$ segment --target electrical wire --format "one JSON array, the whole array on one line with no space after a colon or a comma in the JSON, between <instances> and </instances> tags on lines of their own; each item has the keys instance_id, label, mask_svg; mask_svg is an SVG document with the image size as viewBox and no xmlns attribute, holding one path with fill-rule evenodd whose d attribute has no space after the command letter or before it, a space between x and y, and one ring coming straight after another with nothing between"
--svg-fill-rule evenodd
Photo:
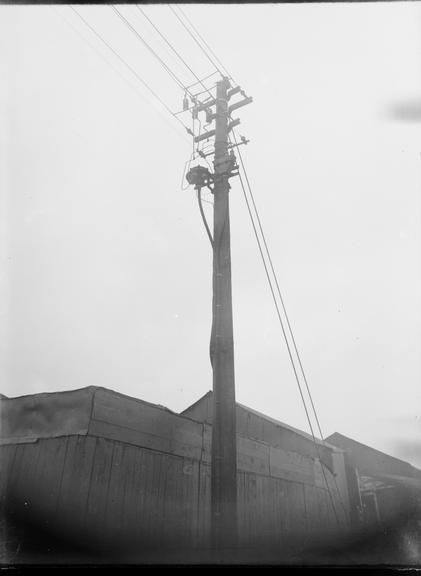
<instances>
[{"instance_id":1,"label":"electrical wire","mask_svg":"<svg viewBox=\"0 0 421 576\"><path fill-rule=\"evenodd\" d=\"M155 91L148 85L132 66L125 61L112 47L93 27L73 6L69 6L77 15L84 23L107 47L133 74L151 94L155 97L171 116L172 116L182 125L184 129L188 132L189 130L184 124L171 110Z\"/></svg>"},{"instance_id":2,"label":"electrical wire","mask_svg":"<svg viewBox=\"0 0 421 576\"><path fill-rule=\"evenodd\" d=\"M236 84L235 80L233 78L229 73L215 53L203 37L199 32L193 23L188 17L180 6L178 4L178 9L203 43L208 50L213 56L216 61L217 61L224 72L224 75L220 69L210 58L207 52L199 45L204 53L218 71L222 77L225 75L227 76ZM194 40L195 39L191 32L188 31ZM176 17L181 21L178 16ZM172 11L176 14L174 10ZM196 39L196 43L198 43Z\"/></svg>"},{"instance_id":3,"label":"electrical wire","mask_svg":"<svg viewBox=\"0 0 421 576\"><path fill-rule=\"evenodd\" d=\"M278 304L266 261L264 256L262 247L247 195L241 173L239 173L240 182L255 235L269 285L284 338L295 377L311 433L321 467L322 472L333 510L336 521L339 525L339 520L334 502L324 468L320 455L318 446L304 396L291 350ZM241 152L238 149L240 161L248 186L249 182L241 156ZM249 186L250 197L253 197L251 189ZM234 134L234 140L237 144L236 139Z\"/></svg>"},{"instance_id":4,"label":"electrical wire","mask_svg":"<svg viewBox=\"0 0 421 576\"><path fill-rule=\"evenodd\" d=\"M275 306L285 341L299 391L310 429L312 438L321 464L321 468L329 495L336 520L339 524L339 519L337 515L333 500L329 487L320 456L318 452L318 447L313 428L299 379L285 330L279 308L272 283L264 256L257 230L253 218L250 205L246 194L244 185L240 172L239 175L240 181L243 191L244 197L246 201L247 207L252 223L264 267Z\"/></svg>"},{"instance_id":5,"label":"electrical wire","mask_svg":"<svg viewBox=\"0 0 421 576\"><path fill-rule=\"evenodd\" d=\"M209 100L214 98L210 91L214 89L216 87L211 87L213 88L206 88L206 89L199 92L196 92L194 96L196 97L206 92L210 94L209 98L206 99L205 102ZM214 74L218 73L219 72L215 72Z\"/></svg>"},{"instance_id":6,"label":"electrical wire","mask_svg":"<svg viewBox=\"0 0 421 576\"><path fill-rule=\"evenodd\" d=\"M321 439L323 446L325 442L317 412L314 403L306 375L304 369L291 325L277 277L264 232L257 207L255 202L254 197L242 157L240 149L238 150L240 161L246 180L253 206L257 219L259 228L266 251L272 273L275 280L276 287L285 317L290 335L292 340L294 349L296 354L309 398L314 416ZM345 509L335 477L334 478L335 485L342 507ZM235 129L233 132L234 141L238 149L238 146Z\"/></svg>"},{"instance_id":7,"label":"electrical wire","mask_svg":"<svg viewBox=\"0 0 421 576\"><path fill-rule=\"evenodd\" d=\"M200 136L202 131L202 123L199 117L197 119L199 123L199 132L198 136ZM200 153L199 156L203 159L204 159L210 170L212 170L212 168L207 158L207 157L200 156ZM206 133L206 130L205 131Z\"/></svg>"},{"instance_id":8,"label":"electrical wire","mask_svg":"<svg viewBox=\"0 0 421 576\"><path fill-rule=\"evenodd\" d=\"M197 195L199 207L202 219L209 239L211 244L213 250L214 244L214 243L209 226L206 219L203 208L202 202L201 191L200 187L197 191Z\"/></svg>"},{"instance_id":9,"label":"electrical wire","mask_svg":"<svg viewBox=\"0 0 421 576\"><path fill-rule=\"evenodd\" d=\"M187 86L187 88L191 88L195 86L199 83L201 83L210 78L214 75L218 73L218 71L215 71L201 79L199 82L196 82L192 84Z\"/></svg>"},{"instance_id":10,"label":"electrical wire","mask_svg":"<svg viewBox=\"0 0 421 576\"><path fill-rule=\"evenodd\" d=\"M307 391L320 435L323 440L323 437L322 431L308 383L301 359L290 322L279 285L276 272L275 272L271 256L267 244L260 218L251 189L250 183L244 165L242 158L241 152L238 148L238 152L243 171L245 176L255 212L257 217L259 227L263 240L272 273L274 277L278 293L292 340L295 352L296 353ZM237 144L236 132L233 129L233 133L235 144Z\"/></svg>"},{"instance_id":11,"label":"electrical wire","mask_svg":"<svg viewBox=\"0 0 421 576\"><path fill-rule=\"evenodd\" d=\"M128 29L132 32L151 53L158 61L169 75L174 81L184 92L188 91L187 89L181 81L169 67L148 43L144 39L136 29L114 5L110 6L123 22Z\"/></svg>"},{"instance_id":12,"label":"electrical wire","mask_svg":"<svg viewBox=\"0 0 421 576\"><path fill-rule=\"evenodd\" d=\"M130 88L134 90L139 97L145 102L150 103L134 84L123 75L120 70L111 63L95 46L84 37L78 29L53 6L50 8L55 11L60 17L86 44L92 48L103 61L113 69L115 73L119 75L122 80L124 80ZM183 141L187 141L186 137L181 135L162 113L158 110L156 110L162 118L167 124ZM78 16L83 20L79 13ZM182 122L183 127L185 127Z\"/></svg>"},{"instance_id":13,"label":"electrical wire","mask_svg":"<svg viewBox=\"0 0 421 576\"><path fill-rule=\"evenodd\" d=\"M195 42L208 59L211 63L212 65L221 76L222 77L224 77L224 75L219 68L212 59L190 30L179 16L172 6L172 5L168 4L168 6L175 16Z\"/></svg>"},{"instance_id":14,"label":"electrical wire","mask_svg":"<svg viewBox=\"0 0 421 576\"><path fill-rule=\"evenodd\" d=\"M138 4L135 6L141 14L145 17L155 30L171 49L196 79L198 84L199 82L205 90L203 91L209 93L212 98L211 92L207 89L202 80L198 77L194 71L185 60L168 40L165 36L153 22L145 12ZM185 86L186 90L189 91L190 86Z\"/></svg>"},{"instance_id":15,"label":"electrical wire","mask_svg":"<svg viewBox=\"0 0 421 576\"><path fill-rule=\"evenodd\" d=\"M193 152L190 156L189 160L186 161L184 165L183 173L180 187L182 191L185 191L190 185L189 183L187 186L183 186L184 178L186 173L190 167L190 165L193 159Z\"/></svg>"}]
</instances>

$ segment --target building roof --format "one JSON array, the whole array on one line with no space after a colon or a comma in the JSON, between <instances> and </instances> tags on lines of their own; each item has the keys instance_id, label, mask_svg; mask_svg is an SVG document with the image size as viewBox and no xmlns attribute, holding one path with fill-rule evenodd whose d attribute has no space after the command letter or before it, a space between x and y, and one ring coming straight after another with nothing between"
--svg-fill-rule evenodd
<instances>
[{"instance_id":1,"label":"building roof","mask_svg":"<svg viewBox=\"0 0 421 576\"><path fill-rule=\"evenodd\" d=\"M0 403L0 445L12 445L37 442L41 440L70 436L88 436L121 442L174 455L200 460L204 452L203 441L203 425L188 417L182 416L163 407L121 394L102 387L89 386L78 390L36 394L12 398L1 398Z\"/></svg>"},{"instance_id":2,"label":"building roof","mask_svg":"<svg viewBox=\"0 0 421 576\"><path fill-rule=\"evenodd\" d=\"M343 449L351 456L354 463L361 473L371 476L392 477L421 478L421 471L407 462L366 445L342 434L335 432L327 438L330 443Z\"/></svg>"},{"instance_id":3,"label":"building roof","mask_svg":"<svg viewBox=\"0 0 421 576\"><path fill-rule=\"evenodd\" d=\"M76 434L87 435L90 424L96 393L106 394L116 399L127 400L132 404L147 406L175 416L178 415L167 408L125 395L103 387L89 386L83 388L72 390L31 394L11 398L4 396L0 398L0 443L4 444L19 441L29 441L34 439Z\"/></svg>"},{"instance_id":4,"label":"building roof","mask_svg":"<svg viewBox=\"0 0 421 576\"><path fill-rule=\"evenodd\" d=\"M271 423L278 427L294 433L321 446L325 446L336 452L342 451L342 449L334 445L315 437L310 434L271 417L236 401L236 406L251 414L255 415L261 419ZM213 392L210 390L191 405L181 412L182 416L193 411L193 409L206 400L212 397Z\"/></svg>"}]
</instances>

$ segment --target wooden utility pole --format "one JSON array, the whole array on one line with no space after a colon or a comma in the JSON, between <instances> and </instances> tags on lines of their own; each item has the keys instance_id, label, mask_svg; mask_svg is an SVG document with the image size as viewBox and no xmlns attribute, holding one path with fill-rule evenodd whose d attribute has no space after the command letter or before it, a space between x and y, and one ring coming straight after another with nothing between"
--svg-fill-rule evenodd
<instances>
[{"instance_id":1,"label":"wooden utility pole","mask_svg":"<svg viewBox=\"0 0 421 576\"><path fill-rule=\"evenodd\" d=\"M196 143L215 137L214 152L214 174L202 166L193 167L186 176L189 183L195 185L197 191L203 220L204 218L200 194L202 186L209 186L214 196L214 214L213 239L205 220L206 229L212 243L213 253L213 299L212 308L213 314L210 353L213 375L213 409L211 463L211 533L213 546L218 549L235 547L237 542L237 473L236 418L231 276L229 202L230 178L238 173L233 148L240 144L228 144L228 133L240 123L239 119L230 120L232 111L252 102L252 98L246 96L239 86L231 88L228 78L224 78L216 84L216 99L196 104L193 113L196 118L199 112L206 112L207 121L215 120L215 128L193 138ZM228 106L228 101L233 95L239 93L243 95L245 99ZM212 106L217 107L214 114L211 110ZM243 138L241 145L249 142Z\"/></svg>"},{"instance_id":2,"label":"wooden utility pole","mask_svg":"<svg viewBox=\"0 0 421 576\"><path fill-rule=\"evenodd\" d=\"M230 158L228 152L228 98L227 93L230 86L227 78L217 82L216 95L214 177L213 290L213 318L210 351L213 374L213 411L211 465L211 525L213 545L218 548L235 546L237 533L237 467L234 359L231 275L229 204L229 176Z\"/></svg>"}]
</instances>

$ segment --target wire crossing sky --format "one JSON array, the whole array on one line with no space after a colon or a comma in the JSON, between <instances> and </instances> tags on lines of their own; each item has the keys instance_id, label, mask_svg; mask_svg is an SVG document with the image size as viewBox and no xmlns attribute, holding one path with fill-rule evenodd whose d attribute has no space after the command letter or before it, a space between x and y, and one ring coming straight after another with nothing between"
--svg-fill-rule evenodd
<instances>
[{"instance_id":1,"label":"wire crossing sky","mask_svg":"<svg viewBox=\"0 0 421 576\"><path fill-rule=\"evenodd\" d=\"M0 176L2 322L0 336L0 391L8 396L100 385L181 411L212 387L208 353L211 319L211 255L193 189L180 190L180 180L193 149L184 125L197 134L205 129L181 111L185 87L206 99L214 89L218 68L229 71L254 102L241 110L239 133L251 141L241 149L296 340L324 434L337 431L421 466L420 449L420 207L419 188L421 75L418 64L420 45L420 6L418 2L357 5L191 5L183 7L158 5L141 8L161 33L132 5L117 8L179 80L179 85L109 6L77 6L91 30L70 7L2 6L0 22ZM297 428L308 430L286 350L279 342L279 328L238 179L230 191L236 379L237 400ZM196 43L204 39L208 45L203 52ZM208 220L212 207L205 201Z\"/></svg>"}]
</instances>

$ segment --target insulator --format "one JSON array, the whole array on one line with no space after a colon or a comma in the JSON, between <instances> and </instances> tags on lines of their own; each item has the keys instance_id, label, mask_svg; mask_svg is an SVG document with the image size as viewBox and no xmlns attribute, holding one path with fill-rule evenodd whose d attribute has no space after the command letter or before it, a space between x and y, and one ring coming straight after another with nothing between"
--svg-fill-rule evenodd
<instances>
[{"instance_id":1,"label":"insulator","mask_svg":"<svg viewBox=\"0 0 421 576\"><path fill-rule=\"evenodd\" d=\"M198 110L196 105L192 110L192 115L193 119L197 119L198 117Z\"/></svg>"},{"instance_id":2,"label":"insulator","mask_svg":"<svg viewBox=\"0 0 421 576\"><path fill-rule=\"evenodd\" d=\"M183 111L184 111L188 110L189 106L189 101L187 97L187 95L185 95L183 99Z\"/></svg>"},{"instance_id":3,"label":"insulator","mask_svg":"<svg viewBox=\"0 0 421 576\"><path fill-rule=\"evenodd\" d=\"M208 124L212 122L212 113L211 109L207 108L206 111L206 123L208 123Z\"/></svg>"}]
</instances>

